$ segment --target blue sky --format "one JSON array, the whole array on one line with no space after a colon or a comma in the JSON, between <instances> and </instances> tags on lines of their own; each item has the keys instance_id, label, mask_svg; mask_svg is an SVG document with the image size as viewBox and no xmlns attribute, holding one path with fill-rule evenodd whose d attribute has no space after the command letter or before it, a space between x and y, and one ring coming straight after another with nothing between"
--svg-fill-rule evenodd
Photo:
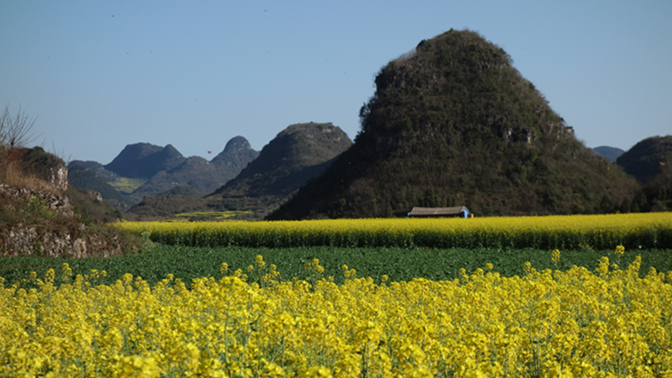
<instances>
[{"instance_id":1,"label":"blue sky","mask_svg":"<svg viewBox=\"0 0 672 378\"><path fill-rule=\"evenodd\" d=\"M649 136L672 134L672 1L393 1L168 1L63 1L1 0L0 5L0 104L14 114L20 109L35 118L36 143L68 160L93 160L107 164L128 144L145 142L163 146L170 143L186 156L214 157L232 136L243 135L258 151L289 124L305 122L332 122L354 138L359 129L358 109L374 94L373 79L381 67L425 40L453 28L474 30L509 53L521 74L531 81L588 147L607 145L626 149Z\"/></svg>"}]
</instances>

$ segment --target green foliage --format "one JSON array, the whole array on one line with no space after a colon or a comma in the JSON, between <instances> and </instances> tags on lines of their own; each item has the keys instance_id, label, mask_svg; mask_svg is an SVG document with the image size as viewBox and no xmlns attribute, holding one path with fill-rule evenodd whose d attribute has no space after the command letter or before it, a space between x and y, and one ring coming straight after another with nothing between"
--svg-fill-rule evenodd
<instances>
[{"instance_id":1,"label":"green foliage","mask_svg":"<svg viewBox=\"0 0 672 378\"><path fill-rule=\"evenodd\" d=\"M123 194L112 185L100 177L92 170L82 165L74 165L69 168L68 177L69 186L82 190L85 189L99 192L103 199L112 199L117 200L129 206L133 205L136 202L131 198ZM132 192L131 188L129 187L124 190L129 190ZM121 183L121 179L117 177L115 180L119 180Z\"/></svg>"},{"instance_id":2,"label":"green foliage","mask_svg":"<svg viewBox=\"0 0 672 378\"><path fill-rule=\"evenodd\" d=\"M39 197L34 195L29 197L26 204L23 208L19 209L20 212L25 212L31 214L36 217L40 218L49 219L53 219L56 217L56 213L52 210L48 208L45 202Z\"/></svg>"},{"instance_id":3,"label":"green foliage","mask_svg":"<svg viewBox=\"0 0 672 378\"><path fill-rule=\"evenodd\" d=\"M203 194L196 189L192 186L187 184L183 184L175 186L167 191L158 195L173 195L185 197L190 197L195 198L202 197Z\"/></svg>"},{"instance_id":4,"label":"green foliage","mask_svg":"<svg viewBox=\"0 0 672 378\"><path fill-rule=\"evenodd\" d=\"M253 214L253 212L249 210L245 211L200 211L185 213L175 214L174 217L178 219L182 219L192 221L217 221L235 218L240 215L247 214Z\"/></svg>"},{"instance_id":5,"label":"green foliage","mask_svg":"<svg viewBox=\"0 0 672 378\"><path fill-rule=\"evenodd\" d=\"M639 201L639 207L644 211L672 211L672 163L668 166L666 165L661 171L661 172L645 185L637 198Z\"/></svg>"},{"instance_id":6,"label":"green foliage","mask_svg":"<svg viewBox=\"0 0 672 378\"><path fill-rule=\"evenodd\" d=\"M99 201L93 198L84 190L78 189L70 186L66 192L66 195L72 204L78 212L90 219L94 219L104 223L114 222L125 218L121 211L114 209L111 205L104 201Z\"/></svg>"},{"instance_id":7,"label":"green foliage","mask_svg":"<svg viewBox=\"0 0 672 378\"><path fill-rule=\"evenodd\" d=\"M165 219L170 218L179 213L188 213L198 211L207 208L206 201L201 198L185 197L177 195L163 195L159 196L146 196L142 201L131 208L127 213L128 217L134 219L141 219L145 220L154 219Z\"/></svg>"},{"instance_id":8,"label":"green foliage","mask_svg":"<svg viewBox=\"0 0 672 378\"><path fill-rule=\"evenodd\" d=\"M157 146L147 143L137 143L135 144L127 145L117 157L104 168L115 173L122 177L133 178L141 178L148 179L159 172L174 169L184 162L185 158L170 144L163 147Z\"/></svg>"},{"instance_id":9,"label":"green foliage","mask_svg":"<svg viewBox=\"0 0 672 378\"><path fill-rule=\"evenodd\" d=\"M62 237L69 235L70 240L92 236L97 236L99 241L112 246L120 245L122 253L138 250L139 238L133 234L102 223L101 217L105 220L113 221L118 220L121 214L108 205L85 207L84 211L77 206L73 216L51 210L40 196L34 195L24 198L13 196L0 192L0 201L3 205L0 209L0 255L11 253L6 248L4 241L16 227L32 228L37 236L37 240L33 246L33 253L39 255L43 254L43 247L40 241L41 236L47 234L54 234ZM93 255L98 254L94 248L88 251ZM65 194L72 194L72 189Z\"/></svg>"},{"instance_id":10,"label":"green foliage","mask_svg":"<svg viewBox=\"0 0 672 378\"><path fill-rule=\"evenodd\" d=\"M148 180L144 178L134 178L120 177L119 179L110 183L110 185L120 192L126 194L130 194L132 193L141 186Z\"/></svg>"},{"instance_id":11,"label":"green foliage","mask_svg":"<svg viewBox=\"0 0 672 378\"><path fill-rule=\"evenodd\" d=\"M58 216L53 210L49 209L40 197L32 195L27 198L17 198L1 193L0 194L0 200L4 204L0 209L0 234L8 231L9 227L16 224L35 225L39 228L44 228L45 226L58 220ZM0 249L4 246L0 245Z\"/></svg>"},{"instance_id":12,"label":"green foliage","mask_svg":"<svg viewBox=\"0 0 672 378\"><path fill-rule=\"evenodd\" d=\"M129 210L130 217L140 219L167 219L179 213L223 211L240 211L236 219L260 219L279 206L302 185L312 178L318 175L331 164L333 158L349 147L352 143L346 134L339 128L329 123L307 123L291 125L281 132L259 153L250 149L248 141L241 137L233 138L222 153L215 157L210 164L190 158L178 168L169 172L159 172L142 186L135 190L134 195L148 194L139 203ZM205 181L216 178L213 169L217 172L228 169L231 165L240 167L234 176L217 180L227 184L201 192L210 194L203 200L193 192L193 188L207 188ZM189 182L190 189L185 184L172 188L173 182ZM208 220L209 216L191 218L195 220ZM157 188L169 189L162 193L156 193ZM250 163L243 169L244 164L253 159Z\"/></svg>"},{"instance_id":13,"label":"green foliage","mask_svg":"<svg viewBox=\"0 0 672 378\"><path fill-rule=\"evenodd\" d=\"M537 269L567 269L574 265L583 266L591 270L596 269L601 256L613 257L613 249L605 250L562 251L562 257L557 264L553 262L551 250L480 248L470 249L396 248L345 248L325 247L264 249L237 247L209 248L178 247L158 245L146 253L107 258L72 259L25 257L0 257L0 275L10 283L29 278L31 270L37 272L38 277L44 275L47 269L52 268L59 272L63 263L67 262L75 274L87 274L93 269L107 271L107 277L101 279L100 284L112 284L126 273L141 277L151 285L165 278L169 273L187 283L198 277L221 277L220 266L225 262L229 265L228 275L240 268L244 273L247 266L255 264L255 256L262 255L268 266L275 264L283 280L291 280L295 277L306 279L310 273L304 266L317 258L324 269L324 277L332 276L337 284L345 281L341 267L345 264L356 270L359 277L373 277L378 283L383 275L388 275L391 281L409 281L415 278L425 278L433 280L452 280L459 277L459 270L463 268L469 273L484 267L486 263L493 263L495 271L504 276L524 275L523 264L528 261ZM638 250L625 252L621 262L624 266L638 255L642 256L641 274L645 274L652 266L662 272L672 271L672 261L669 257L672 250Z\"/></svg>"},{"instance_id":14,"label":"green foliage","mask_svg":"<svg viewBox=\"0 0 672 378\"><path fill-rule=\"evenodd\" d=\"M342 130L330 123L316 123L292 124L281 132L262 149L258 158L253 161L235 178L206 197L210 208L245 211L253 211L256 218L261 218L280 205L308 181L322 173L332 163L333 159L351 146L352 142Z\"/></svg>"},{"instance_id":15,"label":"green foliage","mask_svg":"<svg viewBox=\"0 0 672 378\"><path fill-rule=\"evenodd\" d=\"M59 186L46 181L52 179L58 169L65 168L63 161L55 155L46 152L40 146L29 149L14 147L9 150L0 147L0 182L7 184L14 189L0 190L0 255L17 253L7 248L13 244L7 243L12 232L27 233L35 236L31 252L39 256L45 253L43 236L54 235L74 241L79 238L94 238L98 242L114 247L120 246L122 251L137 249L134 244L138 238L133 234L102 224L104 220L115 221L122 217L120 213L106 204L91 200L87 195L70 188L64 194ZM70 201L74 206L74 214L68 208L63 195L71 197ZM99 251L92 247L87 253L94 255Z\"/></svg>"}]
</instances>

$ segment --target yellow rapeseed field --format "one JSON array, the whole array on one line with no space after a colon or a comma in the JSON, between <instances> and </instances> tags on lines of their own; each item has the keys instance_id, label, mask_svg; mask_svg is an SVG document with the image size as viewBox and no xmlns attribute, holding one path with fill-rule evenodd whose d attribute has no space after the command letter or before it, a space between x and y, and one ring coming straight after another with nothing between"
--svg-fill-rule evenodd
<instances>
[{"instance_id":1,"label":"yellow rapeseed field","mask_svg":"<svg viewBox=\"0 0 672 378\"><path fill-rule=\"evenodd\" d=\"M345 247L399 246L423 246L445 248L457 247L464 248L493 247L497 248L578 249L589 247L596 249L611 249L615 245L622 245L629 249L644 248L672 248L672 212L625 214L524 217L500 217L465 219L356 219L256 222L210 222L178 223L154 222L125 222L115 224L120 228L147 235L154 241L174 245L199 246L224 246L235 245L255 247L285 247L326 245Z\"/></svg>"},{"instance_id":2,"label":"yellow rapeseed field","mask_svg":"<svg viewBox=\"0 0 672 378\"><path fill-rule=\"evenodd\" d=\"M605 256L596 271L575 267L567 271L537 271L527 264L525 276L505 278L492 271L491 264L453 281L436 282L423 279L401 282L376 284L369 278L357 278L355 270L342 266L347 279L341 286L321 277L323 270L317 260L305 265L314 280L279 281L276 269L259 256L245 274L261 284L249 283L241 270L228 274L226 264L222 264L222 278L202 278L186 284L170 276L153 287L128 274L111 286L96 285L96 279L105 272L92 271L87 277L74 276L66 263L58 274L50 269L43 280L34 275L29 281L6 287L0 278L0 376L203 377L627 377L672 377L672 275L651 271L643 278L638 277L639 258L628 268L614 270ZM561 258L560 251L553 251L553 261Z\"/></svg>"}]
</instances>

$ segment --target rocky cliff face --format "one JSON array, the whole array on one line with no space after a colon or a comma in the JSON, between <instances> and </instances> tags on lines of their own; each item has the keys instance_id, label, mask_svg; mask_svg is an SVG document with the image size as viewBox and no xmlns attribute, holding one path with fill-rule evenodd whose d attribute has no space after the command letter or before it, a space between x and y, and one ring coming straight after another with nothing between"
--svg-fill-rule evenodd
<instances>
[{"instance_id":1,"label":"rocky cliff face","mask_svg":"<svg viewBox=\"0 0 672 378\"><path fill-rule=\"evenodd\" d=\"M0 223L0 253L4 256L38 255L52 257L72 257L76 258L91 257L105 257L122 254L118 240L118 236L112 234L106 237L101 234L88 232L85 225L75 219L73 208L67 197L49 193L39 192L31 189L10 187L4 184L0 184L0 201L5 207L3 211L14 212L33 213L37 215L30 218L24 218L25 223Z\"/></svg>"},{"instance_id":2,"label":"rocky cliff face","mask_svg":"<svg viewBox=\"0 0 672 378\"><path fill-rule=\"evenodd\" d=\"M47 152L42 147L35 147L30 149L23 149L20 153L22 156L21 160L28 170L39 179L43 181L55 191L63 194L68 189L68 169L63 160L52 154Z\"/></svg>"}]
</instances>

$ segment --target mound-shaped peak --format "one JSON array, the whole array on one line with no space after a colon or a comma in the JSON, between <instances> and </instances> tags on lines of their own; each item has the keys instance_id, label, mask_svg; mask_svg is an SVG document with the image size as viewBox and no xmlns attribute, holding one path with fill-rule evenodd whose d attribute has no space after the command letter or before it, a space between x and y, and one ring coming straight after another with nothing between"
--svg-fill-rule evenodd
<instances>
[{"instance_id":1,"label":"mound-shaped peak","mask_svg":"<svg viewBox=\"0 0 672 378\"><path fill-rule=\"evenodd\" d=\"M240 151L253 150L248 140L242 136L236 136L228 141L223 151L224 152L235 152Z\"/></svg>"},{"instance_id":2,"label":"mound-shaped peak","mask_svg":"<svg viewBox=\"0 0 672 378\"><path fill-rule=\"evenodd\" d=\"M103 167L123 177L136 178L144 178L148 179L155 175L159 171L172 169L180 165L185 159L183 155L170 144L163 147L158 146L147 143L128 144L117 157L110 163Z\"/></svg>"},{"instance_id":3,"label":"mound-shaped peak","mask_svg":"<svg viewBox=\"0 0 672 378\"><path fill-rule=\"evenodd\" d=\"M378 140L377 147L390 147L403 142L407 148L416 145L422 147L425 138L438 134L446 134L461 143L492 137L509 142L533 143L542 135L559 134L563 137L573 137L573 129L568 127L561 118L551 110L543 96L511 64L511 58L503 49L471 31L457 31L451 30L432 39L420 42L413 52L391 62L380 71L375 80L377 90L374 96L360 111L362 122L362 137Z\"/></svg>"},{"instance_id":4,"label":"mound-shaped peak","mask_svg":"<svg viewBox=\"0 0 672 378\"><path fill-rule=\"evenodd\" d=\"M360 111L362 129L351 148L317 179L310 182L292 199L271 215L270 219L297 219L311 217L375 217L406 213L414 206L439 207L465 205L479 215L574 213L612 211L617 204L633 194L636 184L621 171L596 155L575 139L572 129L552 110L543 96L513 67L507 53L475 32L451 30L434 38L420 42L415 49L383 67L375 79L376 92Z\"/></svg>"},{"instance_id":5,"label":"mound-shaped peak","mask_svg":"<svg viewBox=\"0 0 672 378\"><path fill-rule=\"evenodd\" d=\"M291 125L282 131L262 149L257 158L253 161L234 179L213 193L212 196L228 197L235 196L249 196L253 197L268 196L283 197L295 191L309 179L321 173L329 162L352 145L351 139L340 128L330 123L315 123L311 122Z\"/></svg>"},{"instance_id":6,"label":"mound-shaped peak","mask_svg":"<svg viewBox=\"0 0 672 378\"><path fill-rule=\"evenodd\" d=\"M672 165L672 135L662 136L658 136L647 138L639 142L626 152L617 158L616 163L623 168L625 172L635 177L641 183L647 183L662 172L668 165Z\"/></svg>"},{"instance_id":7,"label":"mound-shaped peak","mask_svg":"<svg viewBox=\"0 0 672 378\"><path fill-rule=\"evenodd\" d=\"M283 167L290 170L298 169L322 163L333 158L349 147L352 143L348 136L338 127L330 123L318 123L310 122L290 125L282 131L263 148L255 164L269 168L278 167Z\"/></svg>"},{"instance_id":8,"label":"mound-shaped peak","mask_svg":"<svg viewBox=\"0 0 672 378\"><path fill-rule=\"evenodd\" d=\"M625 152L621 149L616 147L604 146L600 146L592 149L594 151L600 155L605 157L605 158L611 162L613 162Z\"/></svg>"},{"instance_id":9,"label":"mound-shaped peak","mask_svg":"<svg viewBox=\"0 0 672 378\"><path fill-rule=\"evenodd\" d=\"M228 141L223 151L221 152L211 160L211 163L227 166L237 170L232 177L238 174L249 162L253 160L259 155L258 151L253 150L248 140L241 136L236 136Z\"/></svg>"}]
</instances>

